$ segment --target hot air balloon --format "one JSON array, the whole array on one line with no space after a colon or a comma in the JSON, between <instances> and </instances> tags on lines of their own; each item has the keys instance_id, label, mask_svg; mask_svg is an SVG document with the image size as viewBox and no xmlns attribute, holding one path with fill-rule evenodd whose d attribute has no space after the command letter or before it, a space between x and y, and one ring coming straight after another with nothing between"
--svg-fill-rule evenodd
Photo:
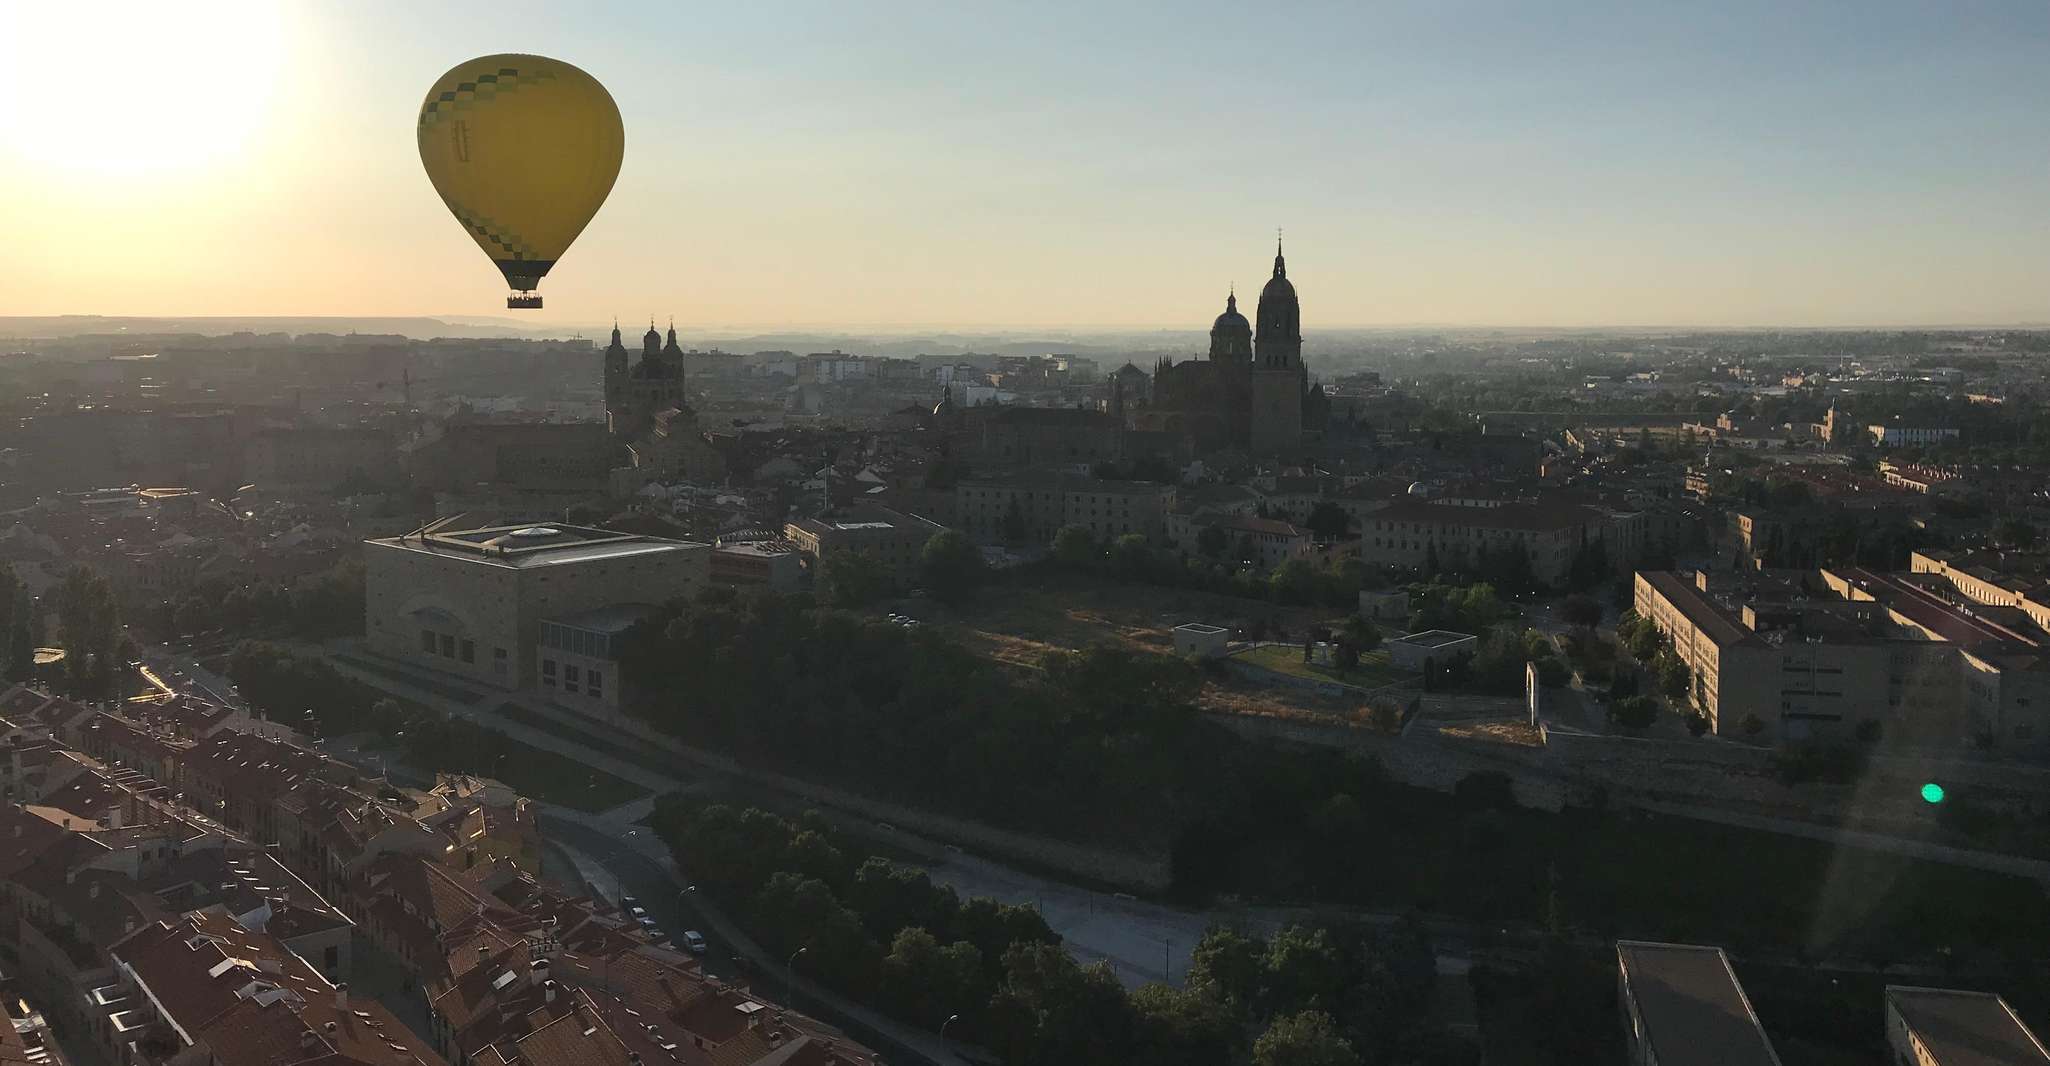
<instances>
[{"instance_id":1,"label":"hot air balloon","mask_svg":"<svg viewBox=\"0 0 2050 1066\"><path fill-rule=\"evenodd\" d=\"M543 300L533 291L603 204L620 170L623 152L623 127L619 110L607 90L586 72L566 62L533 55L504 54L480 57L452 68L429 89L419 115L417 134L421 160L437 192L470 236L501 270L511 288L508 308L540 308Z\"/></svg>"}]
</instances>

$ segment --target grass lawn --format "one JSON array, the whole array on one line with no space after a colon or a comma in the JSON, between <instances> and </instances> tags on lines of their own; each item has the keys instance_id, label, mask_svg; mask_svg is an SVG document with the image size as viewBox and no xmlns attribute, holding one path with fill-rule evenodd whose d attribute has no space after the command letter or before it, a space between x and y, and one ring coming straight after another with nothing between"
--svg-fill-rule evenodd
<instances>
[{"instance_id":1,"label":"grass lawn","mask_svg":"<svg viewBox=\"0 0 2050 1066\"><path fill-rule=\"evenodd\" d=\"M1304 663L1300 645L1265 645L1239 653L1235 658L1278 672L1323 681L1328 681L1364 688L1374 688L1416 679L1417 675L1392 667L1387 652L1378 650L1362 654L1358 667L1349 672L1341 672L1330 666Z\"/></svg>"},{"instance_id":2,"label":"grass lawn","mask_svg":"<svg viewBox=\"0 0 2050 1066\"><path fill-rule=\"evenodd\" d=\"M1340 609L1284 606L1201 591L1110 580L1096 576L1034 574L1032 581L998 582L976 602L948 609L927 601L908 601L912 615L946 626L970 647L999 660L1035 665L1046 651L1108 646L1164 654L1173 654L1172 627L1192 621L1227 626L1262 618L1294 635L1344 614Z\"/></svg>"}]
</instances>

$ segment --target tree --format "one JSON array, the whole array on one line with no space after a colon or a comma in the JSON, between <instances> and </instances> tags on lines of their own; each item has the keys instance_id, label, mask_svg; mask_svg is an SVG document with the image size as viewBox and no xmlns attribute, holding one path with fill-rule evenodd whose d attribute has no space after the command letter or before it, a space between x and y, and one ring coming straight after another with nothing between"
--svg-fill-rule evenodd
<instances>
[{"instance_id":1,"label":"tree","mask_svg":"<svg viewBox=\"0 0 2050 1066\"><path fill-rule=\"evenodd\" d=\"M1691 735L1698 738L1703 735L1710 729L1710 723L1705 714L1695 711L1686 716L1685 725Z\"/></svg>"},{"instance_id":2,"label":"tree","mask_svg":"<svg viewBox=\"0 0 2050 1066\"><path fill-rule=\"evenodd\" d=\"M1683 660L1669 647L1662 650L1653 662L1660 691L1669 698L1680 699L1688 694L1692 681L1691 671Z\"/></svg>"},{"instance_id":3,"label":"tree","mask_svg":"<svg viewBox=\"0 0 2050 1066\"><path fill-rule=\"evenodd\" d=\"M1612 702L1610 716L1618 724L1629 729L1641 729L1649 726L1656 720L1658 709L1657 703L1648 696L1630 696Z\"/></svg>"},{"instance_id":4,"label":"tree","mask_svg":"<svg viewBox=\"0 0 2050 1066\"><path fill-rule=\"evenodd\" d=\"M1020 507L1017 498L1013 497L1010 501L1003 523L1003 535L1006 542L1014 544L1022 542L1026 539L1029 531L1028 522Z\"/></svg>"},{"instance_id":5,"label":"tree","mask_svg":"<svg viewBox=\"0 0 2050 1066\"><path fill-rule=\"evenodd\" d=\"M1362 655L1380 646L1382 639L1382 634L1372 622L1357 614L1347 617L1344 626L1346 636Z\"/></svg>"},{"instance_id":6,"label":"tree","mask_svg":"<svg viewBox=\"0 0 2050 1066\"><path fill-rule=\"evenodd\" d=\"M1215 560L1221 557L1229 545L1228 535L1221 527L1213 524L1204 526L1197 535L1196 544L1198 550L1204 557Z\"/></svg>"},{"instance_id":7,"label":"tree","mask_svg":"<svg viewBox=\"0 0 2050 1066\"><path fill-rule=\"evenodd\" d=\"M1337 995L1344 983L1346 965L1339 949L1325 928L1295 924L1284 928L1269 942L1267 952L1262 961L1264 1009L1275 1014L1291 1011L1334 1008Z\"/></svg>"},{"instance_id":8,"label":"tree","mask_svg":"<svg viewBox=\"0 0 2050 1066\"><path fill-rule=\"evenodd\" d=\"M1254 1066L1359 1066L1361 1061L1352 1044L1337 1032L1330 1016L1320 1011L1304 1011L1276 1018L1255 1043L1253 1053Z\"/></svg>"},{"instance_id":9,"label":"tree","mask_svg":"<svg viewBox=\"0 0 2050 1066\"><path fill-rule=\"evenodd\" d=\"M1746 736L1756 736L1764 730L1766 724L1756 713L1747 713L1739 723Z\"/></svg>"},{"instance_id":10,"label":"tree","mask_svg":"<svg viewBox=\"0 0 2050 1066\"><path fill-rule=\"evenodd\" d=\"M1214 997L1239 1012L1250 1012L1261 988L1263 961L1267 948L1265 941L1228 927L1212 925L1192 949L1184 986Z\"/></svg>"},{"instance_id":11,"label":"tree","mask_svg":"<svg viewBox=\"0 0 2050 1066\"><path fill-rule=\"evenodd\" d=\"M818 590L823 601L837 607L858 608L867 606L882 598L891 585L890 578L882 563L872 552L843 550L825 554L819 561Z\"/></svg>"},{"instance_id":12,"label":"tree","mask_svg":"<svg viewBox=\"0 0 2050 1066\"><path fill-rule=\"evenodd\" d=\"M1096 561L1100 556L1094 536L1086 527L1075 525L1064 525L1057 532L1052 545L1053 554L1056 560L1063 565L1078 568L1084 567Z\"/></svg>"},{"instance_id":13,"label":"tree","mask_svg":"<svg viewBox=\"0 0 2050 1066\"><path fill-rule=\"evenodd\" d=\"M1276 601L1285 604L1308 604L1314 597L1317 579L1316 571L1305 559L1293 558L1284 562L1274 570L1269 579L1270 588Z\"/></svg>"},{"instance_id":14,"label":"tree","mask_svg":"<svg viewBox=\"0 0 2050 1066\"><path fill-rule=\"evenodd\" d=\"M2039 539L2039 532L2032 524L2018 516L2010 515L2002 518L1993 526L1992 537L1995 544L2007 548L2026 549L2035 546Z\"/></svg>"},{"instance_id":15,"label":"tree","mask_svg":"<svg viewBox=\"0 0 2050 1066\"><path fill-rule=\"evenodd\" d=\"M122 639L118 607L113 589L106 578L85 565L73 566L57 591L57 607L65 654L65 674L73 697L99 699L114 695L123 661L119 655Z\"/></svg>"},{"instance_id":16,"label":"tree","mask_svg":"<svg viewBox=\"0 0 2050 1066\"><path fill-rule=\"evenodd\" d=\"M1119 537L1110 544L1110 555L1112 564L1120 573L1136 577L1145 575L1151 568L1153 560L1153 551L1145 536L1138 533L1129 533Z\"/></svg>"},{"instance_id":17,"label":"tree","mask_svg":"<svg viewBox=\"0 0 2050 1066\"><path fill-rule=\"evenodd\" d=\"M991 993L981 951L964 940L943 946L927 929L906 926L897 933L881 963L876 998L897 1017L937 1026L950 1015L980 1013Z\"/></svg>"},{"instance_id":18,"label":"tree","mask_svg":"<svg viewBox=\"0 0 2050 1066\"><path fill-rule=\"evenodd\" d=\"M1304 523L1320 540L1329 541L1343 539L1349 527L1350 519L1346 512L1333 501L1320 500L1312 508Z\"/></svg>"},{"instance_id":19,"label":"tree","mask_svg":"<svg viewBox=\"0 0 2050 1066\"><path fill-rule=\"evenodd\" d=\"M1063 947L1047 944L1017 944L1004 953L1005 984L991 1003L996 1041L1005 1061L1016 1066L1067 1066L1071 1064L1115 1064L1127 1061L1132 1041L1133 1015L1122 987L1108 967L1100 964L1083 969Z\"/></svg>"},{"instance_id":20,"label":"tree","mask_svg":"<svg viewBox=\"0 0 2050 1066\"><path fill-rule=\"evenodd\" d=\"M1134 1066L1230 1066L1238 1060L1243 1047L1242 1027L1228 1004L1192 986L1180 990L1161 983L1148 983L1129 997L1134 1014Z\"/></svg>"},{"instance_id":21,"label":"tree","mask_svg":"<svg viewBox=\"0 0 2050 1066\"><path fill-rule=\"evenodd\" d=\"M1342 673L1349 673L1358 667L1360 660L1360 652L1358 646L1347 636L1339 640L1333 650L1333 664Z\"/></svg>"},{"instance_id":22,"label":"tree","mask_svg":"<svg viewBox=\"0 0 2050 1066\"><path fill-rule=\"evenodd\" d=\"M1591 597L1581 594L1574 594L1566 598L1562 603L1560 609L1561 618L1569 624L1584 629L1591 630L1600 623L1603 612L1600 604Z\"/></svg>"},{"instance_id":23,"label":"tree","mask_svg":"<svg viewBox=\"0 0 2050 1066\"><path fill-rule=\"evenodd\" d=\"M932 535L923 547L920 558L920 571L923 582L935 597L950 603L961 602L970 596L986 574L986 567L980 552L964 534L955 529L946 529Z\"/></svg>"}]
</instances>

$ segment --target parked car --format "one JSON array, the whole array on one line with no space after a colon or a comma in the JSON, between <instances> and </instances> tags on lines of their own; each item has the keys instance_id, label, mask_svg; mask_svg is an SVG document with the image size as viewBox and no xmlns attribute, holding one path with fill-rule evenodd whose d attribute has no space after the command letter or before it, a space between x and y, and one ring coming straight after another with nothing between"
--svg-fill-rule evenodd
<instances>
[{"instance_id":1,"label":"parked car","mask_svg":"<svg viewBox=\"0 0 2050 1066\"><path fill-rule=\"evenodd\" d=\"M694 954L704 954L708 948L708 943L705 937L700 932L693 930L688 930L683 933L682 940L687 949Z\"/></svg>"}]
</instances>

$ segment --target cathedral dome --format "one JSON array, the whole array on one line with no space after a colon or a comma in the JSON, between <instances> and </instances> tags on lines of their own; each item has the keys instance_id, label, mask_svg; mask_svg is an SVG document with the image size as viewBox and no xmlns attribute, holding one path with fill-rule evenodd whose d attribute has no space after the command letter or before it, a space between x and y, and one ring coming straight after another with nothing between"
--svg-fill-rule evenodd
<instances>
[{"instance_id":1,"label":"cathedral dome","mask_svg":"<svg viewBox=\"0 0 2050 1066\"><path fill-rule=\"evenodd\" d=\"M1212 335L1227 334L1251 336L1252 329L1250 323L1237 309L1235 293L1228 297L1227 309L1214 320Z\"/></svg>"}]
</instances>

